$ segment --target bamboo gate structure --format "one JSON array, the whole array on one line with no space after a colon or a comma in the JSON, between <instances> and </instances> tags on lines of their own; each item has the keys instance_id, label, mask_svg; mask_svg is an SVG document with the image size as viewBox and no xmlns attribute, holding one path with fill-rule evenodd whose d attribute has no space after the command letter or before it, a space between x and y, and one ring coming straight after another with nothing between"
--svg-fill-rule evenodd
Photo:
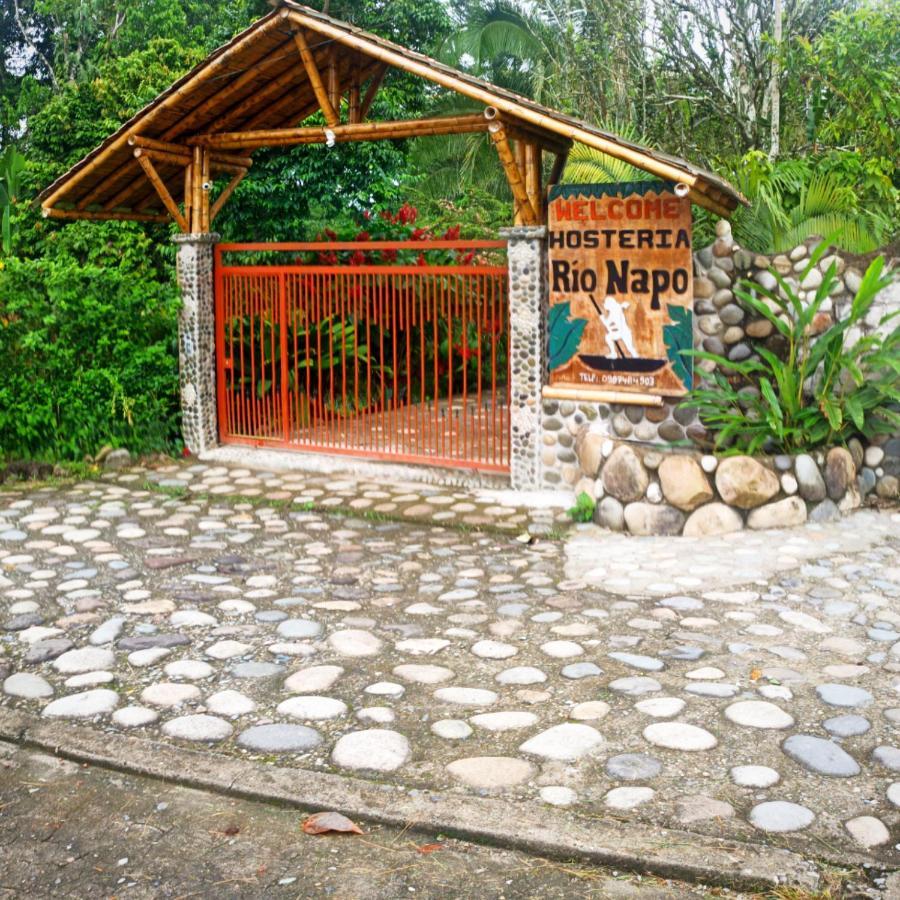
<instances>
[{"instance_id":1,"label":"bamboo gate structure","mask_svg":"<svg viewBox=\"0 0 900 900\"><path fill-rule=\"evenodd\" d=\"M188 300L181 327L182 403L195 411L185 417L185 431L193 450L216 445L221 430L215 420L215 401L224 375L221 340L218 357L206 320L215 316L212 249L214 221L252 167L254 152L262 148L415 138L436 135L484 133L495 148L514 201L515 239L535 237L546 220L545 187L559 180L573 142L581 142L677 185L696 203L727 217L743 199L727 182L683 160L629 142L411 50L289 0L276 0L274 9L190 71L40 194L44 216L58 219L174 221L182 235L179 261L183 292ZM474 108L469 114L398 121L370 121L373 103L385 79L394 71L402 71L467 98ZM492 391L500 390L502 378L494 371ZM521 339L539 343L540 322L535 333ZM321 115L325 125L307 123L312 115Z\"/></svg>"}]
</instances>

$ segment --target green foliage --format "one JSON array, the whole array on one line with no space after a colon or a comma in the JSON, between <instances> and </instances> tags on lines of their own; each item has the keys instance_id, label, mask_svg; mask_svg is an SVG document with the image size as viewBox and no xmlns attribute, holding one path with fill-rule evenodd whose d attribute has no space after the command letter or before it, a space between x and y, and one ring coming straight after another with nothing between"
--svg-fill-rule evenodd
<instances>
[{"instance_id":1,"label":"green foliage","mask_svg":"<svg viewBox=\"0 0 900 900\"><path fill-rule=\"evenodd\" d=\"M827 30L813 40L801 35L790 46L787 58L795 78L802 80L809 94L811 116L808 121L808 139L835 147L851 147L864 153L866 157L895 165L900 151L900 6L893 0L864 0L850 8L835 12L829 20Z\"/></svg>"},{"instance_id":2,"label":"green foliage","mask_svg":"<svg viewBox=\"0 0 900 900\"><path fill-rule=\"evenodd\" d=\"M176 442L178 385L176 336L177 296L173 286L159 279L150 238L134 225L76 223L48 240L47 253L36 259L9 258L0 277L0 455L78 459L107 443L125 445L137 451L163 450Z\"/></svg>"},{"instance_id":3,"label":"green foliage","mask_svg":"<svg viewBox=\"0 0 900 900\"><path fill-rule=\"evenodd\" d=\"M571 318L571 304L567 302L554 304L550 309L548 317L548 369L552 371L569 362L576 353L588 320L577 318Z\"/></svg>"},{"instance_id":4,"label":"green foliage","mask_svg":"<svg viewBox=\"0 0 900 900\"><path fill-rule=\"evenodd\" d=\"M19 200L21 188L22 176L25 166L25 158L18 151L15 146L10 145L0 155L0 250L4 256L12 253L13 243L13 230L12 221L13 211Z\"/></svg>"},{"instance_id":5,"label":"green foliage","mask_svg":"<svg viewBox=\"0 0 900 900\"><path fill-rule=\"evenodd\" d=\"M596 505L596 501L586 492L582 491L577 495L575 505L567 510L567 514L574 522L581 523L587 523L592 522Z\"/></svg>"},{"instance_id":6,"label":"green foliage","mask_svg":"<svg viewBox=\"0 0 900 900\"><path fill-rule=\"evenodd\" d=\"M761 450L795 452L846 441L856 434L871 436L894 433L900 425L900 326L887 331L888 319L882 320L879 331L850 344L847 334L865 319L877 294L891 283L891 278L883 277L884 257L872 261L845 318L813 338L813 322L825 299L829 297L835 285L836 265L832 264L811 301L805 304L791 285L773 270L779 289L772 292L747 281L737 296L752 312L770 321L788 347L782 358L764 346L756 346L759 358L737 363L703 351L691 351L693 355L717 364L712 383L694 390L685 405L699 410L702 421L715 434L716 448L751 453ZM803 280L827 251L824 242L813 255L799 279ZM722 370L737 373L734 383Z\"/></svg>"},{"instance_id":7,"label":"green foliage","mask_svg":"<svg viewBox=\"0 0 900 900\"><path fill-rule=\"evenodd\" d=\"M752 203L750 208L738 208L733 217L733 232L738 243L755 252L767 253L788 251L811 236L833 234L839 247L853 253L866 253L884 245L890 236L892 208L900 196L887 179L879 178L877 172L861 172L851 164L844 166L833 156L821 165L812 160L798 159L771 161L760 151L752 151L744 156L727 175ZM860 177L868 178L870 191L866 197L857 183Z\"/></svg>"},{"instance_id":8,"label":"green foliage","mask_svg":"<svg viewBox=\"0 0 900 900\"><path fill-rule=\"evenodd\" d=\"M565 183L581 184L631 182L657 180L655 176L621 160L586 145L575 143L571 150L562 180ZM633 127L627 124L618 127L614 125L606 129L625 140L640 144L644 142Z\"/></svg>"},{"instance_id":9,"label":"green foliage","mask_svg":"<svg viewBox=\"0 0 900 900\"><path fill-rule=\"evenodd\" d=\"M663 326L663 336L667 354L674 373L686 388L691 389L693 382L692 360L689 354L693 346L693 314L691 310L679 305L667 305L667 312L672 323Z\"/></svg>"}]
</instances>

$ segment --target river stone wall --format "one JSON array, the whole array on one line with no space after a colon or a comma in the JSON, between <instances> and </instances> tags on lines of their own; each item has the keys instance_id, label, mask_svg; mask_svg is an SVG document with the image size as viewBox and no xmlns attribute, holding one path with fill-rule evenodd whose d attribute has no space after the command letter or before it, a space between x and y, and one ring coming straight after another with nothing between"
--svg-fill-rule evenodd
<instances>
[{"instance_id":1,"label":"river stone wall","mask_svg":"<svg viewBox=\"0 0 900 900\"><path fill-rule=\"evenodd\" d=\"M784 348L781 338L768 320L757 317L741 305L734 292L736 284L747 279L770 289L777 287L772 268L794 285L803 300L810 301L832 262L836 264L839 277L831 296L825 300L813 324L818 334L845 315L862 279L862 272L834 254L826 254L800 283L799 279L820 239L811 239L786 254L766 255L752 253L735 244L728 221L718 222L716 242L694 254L694 346L739 362L755 355L754 346L762 345L779 354ZM585 479L575 447L585 431L600 439L670 448L673 443L687 443L705 451L712 448L711 437L705 430L694 409L679 409L680 399L665 399L662 406L573 402L544 399L542 403L540 460L542 487L572 490ZM862 326L847 332L851 342L875 330L884 315L900 309L900 285L896 282L880 295ZM694 360L695 375L714 370L714 365L708 361Z\"/></svg>"},{"instance_id":2,"label":"river stone wall","mask_svg":"<svg viewBox=\"0 0 900 900\"><path fill-rule=\"evenodd\" d=\"M660 534L700 537L741 530L791 527L807 521L826 522L859 507L871 495L884 499L897 499L900 482L900 439L866 447L853 438L847 447L793 456L756 457L740 456L721 457L690 450L669 450L620 441L582 430L574 446L580 478L574 488L596 498L595 519L602 526L641 535Z\"/></svg>"}]
</instances>

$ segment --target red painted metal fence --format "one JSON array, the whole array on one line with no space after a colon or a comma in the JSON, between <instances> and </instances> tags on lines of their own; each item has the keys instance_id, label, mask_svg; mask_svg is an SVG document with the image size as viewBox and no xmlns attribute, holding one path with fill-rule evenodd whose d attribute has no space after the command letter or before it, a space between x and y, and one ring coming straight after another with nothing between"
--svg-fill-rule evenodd
<instances>
[{"instance_id":1,"label":"red painted metal fence","mask_svg":"<svg viewBox=\"0 0 900 900\"><path fill-rule=\"evenodd\" d=\"M509 469L508 289L502 241L439 241L251 244L219 244L216 250L216 324L218 412L221 441L503 472ZM250 253L262 258L251 264L233 264L230 259ZM294 256L292 264L275 264L287 252Z\"/></svg>"}]
</instances>

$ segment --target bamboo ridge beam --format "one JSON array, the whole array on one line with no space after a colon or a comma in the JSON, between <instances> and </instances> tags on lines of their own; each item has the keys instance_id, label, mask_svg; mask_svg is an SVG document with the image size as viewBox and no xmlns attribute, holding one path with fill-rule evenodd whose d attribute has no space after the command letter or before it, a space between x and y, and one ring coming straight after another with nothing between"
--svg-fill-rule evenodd
<instances>
[{"instance_id":1,"label":"bamboo ridge beam","mask_svg":"<svg viewBox=\"0 0 900 900\"><path fill-rule=\"evenodd\" d=\"M521 218L523 223L527 225L539 225L539 218L529 198L525 183L506 135L503 125L500 121L494 120L489 123L488 132L497 152L504 170L515 201L517 216Z\"/></svg>"},{"instance_id":2,"label":"bamboo ridge beam","mask_svg":"<svg viewBox=\"0 0 900 900\"><path fill-rule=\"evenodd\" d=\"M327 143L329 131L336 142L405 138L434 135L479 132L488 130L489 124L481 115L460 116L337 125L333 127L308 127L199 135L188 140L192 145L212 148L229 148L275 146L320 143Z\"/></svg>"},{"instance_id":3,"label":"bamboo ridge beam","mask_svg":"<svg viewBox=\"0 0 900 900\"><path fill-rule=\"evenodd\" d=\"M317 65L302 30L294 33L294 40L299 52L311 86L327 123L331 126L339 124L339 119L322 79ZM330 64L329 69L333 68Z\"/></svg>"},{"instance_id":4,"label":"bamboo ridge beam","mask_svg":"<svg viewBox=\"0 0 900 900\"><path fill-rule=\"evenodd\" d=\"M188 229L187 222L149 158L143 156L138 158L138 161L166 209L176 222L183 233L187 233Z\"/></svg>"}]
</instances>

